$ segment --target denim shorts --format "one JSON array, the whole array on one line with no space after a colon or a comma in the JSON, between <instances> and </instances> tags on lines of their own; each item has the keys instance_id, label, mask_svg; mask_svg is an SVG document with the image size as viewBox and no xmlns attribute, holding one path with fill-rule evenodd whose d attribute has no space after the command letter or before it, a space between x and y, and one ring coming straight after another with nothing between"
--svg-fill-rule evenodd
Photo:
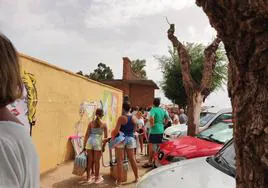
<instances>
[{"instance_id":1,"label":"denim shorts","mask_svg":"<svg viewBox=\"0 0 268 188\"><path fill-rule=\"evenodd\" d=\"M88 139L87 144L86 142L86 146L85 148L89 150L101 151L102 149L102 137L100 136L101 137L96 137L90 136Z\"/></svg>"},{"instance_id":2,"label":"denim shorts","mask_svg":"<svg viewBox=\"0 0 268 188\"><path fill-rule=\"evenodd\" d=\"M124 141L118 145L117 144L116 148L120 148L125 149L123 148L130 149L135 149L137 147L136 140L134 137L126 136Z\"/></svg>"}]
</instances>

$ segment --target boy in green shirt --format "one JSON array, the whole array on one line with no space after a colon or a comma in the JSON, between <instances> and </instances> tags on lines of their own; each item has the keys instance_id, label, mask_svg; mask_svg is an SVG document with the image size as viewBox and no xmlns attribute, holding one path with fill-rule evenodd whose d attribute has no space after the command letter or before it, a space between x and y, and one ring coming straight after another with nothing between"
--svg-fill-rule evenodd
<instances>
[{"instance_id":1,"label":"boy in green shirt","mask_svg":"<svg viewBox=\"0 0 268 188\"><path fill-rule=\"evenodd\" d=\"M159 107L160 105L160 100L159 98L155 98L154 101L154 107L151 109L150 114L150 120L149 139L149 161L142 166L145 168L153 167L152 166L152 162L154 154L156 151L158 147L162 142L163 135L164 131L164 123L168 120L168 116L166 112L161 108Z\"/></svg>"}]
</instances>

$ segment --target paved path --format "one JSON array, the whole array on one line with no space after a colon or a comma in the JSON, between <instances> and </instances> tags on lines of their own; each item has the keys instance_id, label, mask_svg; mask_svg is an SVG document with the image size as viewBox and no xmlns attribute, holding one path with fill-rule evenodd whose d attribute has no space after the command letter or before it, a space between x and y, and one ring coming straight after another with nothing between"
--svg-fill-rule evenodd
<instances>
[{"instance_id":1,"label":"paved path","mask_svg":"<svg viewBox=\"0 0 268 188\"><path fill-rule=\"evenodd\" d=\"M55 170L41 177L41 188L99 188L112 188L116 187L114 179L109 175L110 169L109 167L105 168L101 166L101 174L102 174L104 178L104 182L103 183L98 185L94 184L89 185L81 183L79 182L83 179L80 177L76 176L72 174L73 162L69 162L62 165L61 165ZM122 187L129 188L134 188L136 184L131 182L134 180L134 176L132 171L129 167L128 174L128 182L124 183ZM147 157L141 156L137 159L141 161L138 163L139 171L139 175L142 176L147 172L150 170L146 169L143 169L141 166L147 161Z\"/></svg>"}]
</instances>

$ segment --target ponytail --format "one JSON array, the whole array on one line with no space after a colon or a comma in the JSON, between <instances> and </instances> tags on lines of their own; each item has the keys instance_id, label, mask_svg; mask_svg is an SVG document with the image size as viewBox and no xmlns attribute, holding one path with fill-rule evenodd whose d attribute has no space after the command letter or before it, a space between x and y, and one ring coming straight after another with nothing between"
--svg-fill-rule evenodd
<instances>
[{"instance_id":1,"label":"ponytail","mask_svg":"<svg viewBox=\"0 0 268 188\"><path fill-rule=\"evenodd\" d=\"M95 121L96 125L98 128L101 127L102 123L101 119L103 116L103 110L99 108L96 110L96 116Z\"/></svg>"},{"instance_id":2,"label":"ponytail","mask_svg":"<svg viewBox=\"0 0 268 188\"><path fill-rule=\"evenodd\" d=\"M97 115L95 121L97 128L100 128L102 123L100 117L98 116Z\"/></svg>"}]
</instances>

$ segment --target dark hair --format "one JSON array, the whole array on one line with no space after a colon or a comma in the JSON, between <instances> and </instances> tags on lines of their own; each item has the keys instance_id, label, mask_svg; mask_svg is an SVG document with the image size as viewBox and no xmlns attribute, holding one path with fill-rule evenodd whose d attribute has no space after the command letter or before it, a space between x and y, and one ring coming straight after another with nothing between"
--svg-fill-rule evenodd
<instances>
[{"instance_id":1,"label":"dark hair","mask_svg":"<svg viewBox=\"0 0 268 188\"><path fill-rule=\"evenodd\" d=\"M129 100L129 98L126 94L123 98L123 102L128 102Z\"/></svg>"},{"instance_id":2,"label":"dark hair","mask_svg":"<svg viewBox=\"0 0 268 188\"><path fill-rule=\"evenodd\" d=\"M155 105L153 106L159 107L160 105L160 98L155 98L153 104Z\"/></svg>"},{"instance_id":3,"label":"dark hair","mask_svg":"<svg viewBox=\"0 0 268 188\"><path fill-rule=\"evenodd\" d=\"M123 111L128 112L130 111L130 103L126 101L124 103L123 101L122 109L123 107Z\"/></svg>"}]
</instances>

